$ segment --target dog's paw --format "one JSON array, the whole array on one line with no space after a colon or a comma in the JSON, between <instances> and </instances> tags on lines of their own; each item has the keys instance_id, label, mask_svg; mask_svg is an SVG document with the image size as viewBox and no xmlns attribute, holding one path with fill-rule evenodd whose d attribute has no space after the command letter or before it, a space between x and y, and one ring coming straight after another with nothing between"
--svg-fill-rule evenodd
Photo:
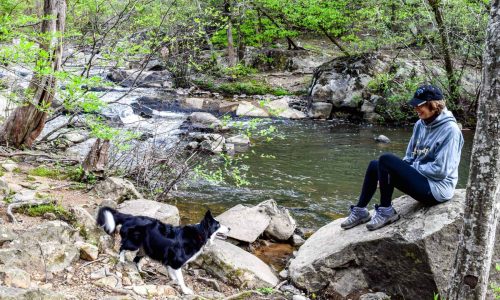
<instances>
[{"instance_id":1,"label":"dog's paw","mask_svg":"<svg viewBox=\"0 0 500 300\"><path fill-rule=\"evenodd\" d=\"M185 287L187 288L182 288L182 291L184 295L194 295L194 293L192 289Z\"/></svg>"}]
</instances>

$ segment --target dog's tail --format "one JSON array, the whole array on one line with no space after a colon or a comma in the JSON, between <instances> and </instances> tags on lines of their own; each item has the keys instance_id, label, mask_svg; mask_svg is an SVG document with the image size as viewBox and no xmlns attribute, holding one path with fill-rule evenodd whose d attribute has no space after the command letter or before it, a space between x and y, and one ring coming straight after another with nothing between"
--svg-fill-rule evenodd
<instances>
[{"instance_id":1,"label":"dog's tail","mask_svg":"<svg viewBox=\"0 0 500 300\"><path fill-rule=\"evenodd\" d=\"M115 232L117 226L123 223L130 215L125 214L121 213L116 210L109 207L101 207L98 212L96 223L106 231L106 233L111 234Z\"/></svg>"}]
</instances>

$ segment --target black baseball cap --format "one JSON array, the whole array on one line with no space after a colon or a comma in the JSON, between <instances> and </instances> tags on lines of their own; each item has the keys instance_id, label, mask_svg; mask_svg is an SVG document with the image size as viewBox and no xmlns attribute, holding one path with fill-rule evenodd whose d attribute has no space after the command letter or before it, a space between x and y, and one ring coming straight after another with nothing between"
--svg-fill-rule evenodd
<instances>
[{"instance_id":1,"label":"black baseball cap","mask_svg":"<svg viewBox=\"0 0 500 300\"><path fill-rule=\"evenodd\" d=\"M423 85L418 88L415 93L413 97L408 103L410 106L415 107L422 105L428 101L437 100L441 100L443 99L443 95L440 89L437 87L430 85Z\"/></svg>"}]
</instances>

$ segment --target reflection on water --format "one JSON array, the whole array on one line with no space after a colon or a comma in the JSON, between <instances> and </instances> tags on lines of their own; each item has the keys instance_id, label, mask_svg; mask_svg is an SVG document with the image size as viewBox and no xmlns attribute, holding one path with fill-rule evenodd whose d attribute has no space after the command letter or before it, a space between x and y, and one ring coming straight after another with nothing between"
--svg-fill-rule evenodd
<instances>
[{"instance_id":1,"label":"reflection on water","mask_svg":"<svg viewBox=\"0 0 500 300\"><path fill-rule=\"evenodd\" d=\"M257 140L243 161L250 167L247 174L251 185L245 187L205 185L186 188L176 197L176 203L186 221L198 221L209 206L214 213L219 213L239 203L252 205L271 198L276 200L278 204L289 208L301 227L319 228L332 220L345 215L350 204L356 202L368 163L385 152L391 152L403 157L413 128L370 127L351 125L339 125L335 126L326 121L276 121L275 125L284 138L266 142ZM465 141L460 168L458 189L466 186L473 131L463 131ZM374 142L374 137L382 134L387 136L393 141L389 144L381 144ZM394 196L402 195L397 191ZM374 199L371 204L377 203Z\"/></svg>"}]
</instances>

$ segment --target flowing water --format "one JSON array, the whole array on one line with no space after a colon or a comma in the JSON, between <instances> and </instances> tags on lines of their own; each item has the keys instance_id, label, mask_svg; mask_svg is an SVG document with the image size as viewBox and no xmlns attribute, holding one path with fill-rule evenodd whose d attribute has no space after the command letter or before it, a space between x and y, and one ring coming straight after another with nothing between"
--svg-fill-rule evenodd
<instances>
[{"instance_id":1,"label":"flowing water","mask_svg":"<svg viewBox=\"0 0 500 300\"><path fill-rule=\"evenodd\" d=\"M249 167L247 174L250 184L242 188L231 185L218 185L207 183L182 188L176 195L175 202L186 222L199 220L207 207L219 214L238 203L253 205L268 199L274 199L281 205L289 208L301 227L316 229L337 218L345 215L349 205L356 202L368 163L385 152L391 152L401 157L404 155L411 133L412 127L404 128L370 127L354 125L337 125L323 121L286 121L272 121L283 138L268 142L256 139L251 149L246 153L243 162ZM465 188L467 182L468 168L473 136L473 131L463 130L465 140L460 167L458 188ZM392 140L390 144L376 143L373 138L383 133ZM400 192L396 191L394 196L400 196ZM370 204L378 203L375 198Z\"/></svg>"}]
</instances>

